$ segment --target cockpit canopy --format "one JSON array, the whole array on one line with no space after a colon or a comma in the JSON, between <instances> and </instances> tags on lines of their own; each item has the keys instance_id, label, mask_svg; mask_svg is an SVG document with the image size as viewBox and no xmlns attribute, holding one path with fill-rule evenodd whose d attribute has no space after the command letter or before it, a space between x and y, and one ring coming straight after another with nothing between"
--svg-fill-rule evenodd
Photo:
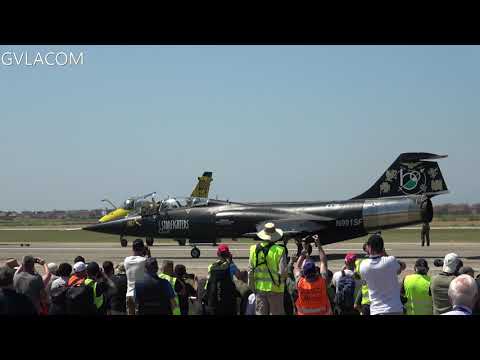
<instances>
[{"instance_id":1,"label":"cockpit canopy","mask_svg":"<svg viewBox=\"0 0 480 360\"><path fill-rule=\"evenodd\" d=\"M135 200L130 198L126 200L125 201L123 207L126 210L132 210L134 209L135 201Z\"/></svg>"},{"instance_id":2,"label":"cockpit canopy","mask_svg":"<svg viewBox=\"0 0 480 360\"><path fill-rule=\"evenodd\" d=\"M188 208L193 207L208 206L208 198L190 197L171 197L161 201L159 209L160 211L165 210L170 210L180 208Z\"/></svg>"}]
</instances>

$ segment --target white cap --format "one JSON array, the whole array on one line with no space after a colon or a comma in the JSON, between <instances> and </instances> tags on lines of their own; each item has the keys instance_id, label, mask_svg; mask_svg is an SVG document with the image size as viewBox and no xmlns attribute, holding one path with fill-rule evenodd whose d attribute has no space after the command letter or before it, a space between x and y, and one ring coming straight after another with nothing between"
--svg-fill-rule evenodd
<instances>
[{"instance_id":1,"label":"white cap","mask_svg":"<svg viewBox=\"0 0 480 360\"><path fill-rule=\"evenodd\" d=\"M86 264L83 262L78 262L74 264L73 269L74 273L77 273L82 272L86 270Z\"/></svg>"},{"instance_id":2,"label":"white cap","mask_svg":"<svg viewBox=\"0 0 480 360\"><path fill-rule=\"evenodd\" d=\"M47 264L47 266L50 272L52 273L57 271L58 269L58 268L57 264L52 262L52 263Z\"/></svg>"},{"instance_id":3,"label":"white cap","mask_svg":"<svg viewBox=\"0 0 480 360\"><path fill-rule=\"evenodd\" d=\"M450 253L445 256L444 261L443 268L443 272L450 273L452 274L456 272L459 262L459 258L457 254L453 253Z\"/></svg>"}]
</instances>

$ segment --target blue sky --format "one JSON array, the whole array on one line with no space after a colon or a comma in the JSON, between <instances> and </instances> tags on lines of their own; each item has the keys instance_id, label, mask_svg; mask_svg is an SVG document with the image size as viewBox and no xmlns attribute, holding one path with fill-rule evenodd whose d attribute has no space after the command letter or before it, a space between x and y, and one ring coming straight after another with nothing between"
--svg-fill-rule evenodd
<instances>
[{"instance_id":1,"label":"blue sky","mask_svg":"<svg viewBox=\"0 0 480 360\"><path fill-rule=\"evenodd\" d=\"M420 151L450 155L439 163L451 194L436 197L435 202L479 202L479 142L480 46L117 46L11 47L1 46L0 51L33 54L51 51L84 52L84 64L65 66L0 66L0 101L2 172L0 179L0 209L29 210L96 208L102 206L101 199L107 197L118 204L128 196L155 191L160 195L189 195L199 175L206 169L215 172L210 196L241 201L329 200L350 198L368 189L401 152Z\"/></svg>"}]
</instances>

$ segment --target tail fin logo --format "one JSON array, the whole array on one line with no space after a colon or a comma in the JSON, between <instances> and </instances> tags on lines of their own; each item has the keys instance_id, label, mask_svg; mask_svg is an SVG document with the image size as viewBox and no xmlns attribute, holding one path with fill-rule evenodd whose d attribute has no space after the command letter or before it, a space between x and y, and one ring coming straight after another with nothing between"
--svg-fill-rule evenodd
<instances>
[{"instance_id":1,"label":"tail fin logo","mask_svg":"<svg viewBox=\"0 0 480 360\"><path fill-rule=\"evenodd\" d=\"M406 194L415 194L426 190L426 178L424 173L424 169L420 169L420 171L412 170L404 172L407 169L401 168L400 171L400 190Z\"/></svg>"},{"instance_id":2,"label":"tail fin logo","mask_svg":"<svg viewBox=\"0 0 480 360\"><path fill-rule=\"evenodd\" d=\"M410 195L427 192L427 179L424 166L416 169L416 167L422 163L408 163L398 169L390 169L386 171L384 180L380 185L379 192L383 194L387 195L391 192L398 186L398 191L404 194ZM394 187L394 183L398 184Z\"/></svg>"}]
</instances>

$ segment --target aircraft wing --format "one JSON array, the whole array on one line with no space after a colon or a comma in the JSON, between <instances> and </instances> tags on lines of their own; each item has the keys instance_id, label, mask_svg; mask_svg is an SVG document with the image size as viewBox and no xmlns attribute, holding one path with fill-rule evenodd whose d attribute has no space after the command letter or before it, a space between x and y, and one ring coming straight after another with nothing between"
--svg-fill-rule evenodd
<instances>
[{"instance_id":1,"label":"aircraft wing","mask_svg":"<svg viewBox=\"0 0 480 360\"><path fill-rule=\"evenodd\" d=\"M281 229L286 237L304 236L316 234L322 230L326 229L329 223L336 220L328 217L319 216L299 215L300 216L294 215L294 216L283 218L274 218L257 223L256 226L257 232L262 230L267 222L273 222L277 228ZM242 237L252 238L256 238L256 233L247 233L242 235Z\"/></svg>"}]
</instances>

